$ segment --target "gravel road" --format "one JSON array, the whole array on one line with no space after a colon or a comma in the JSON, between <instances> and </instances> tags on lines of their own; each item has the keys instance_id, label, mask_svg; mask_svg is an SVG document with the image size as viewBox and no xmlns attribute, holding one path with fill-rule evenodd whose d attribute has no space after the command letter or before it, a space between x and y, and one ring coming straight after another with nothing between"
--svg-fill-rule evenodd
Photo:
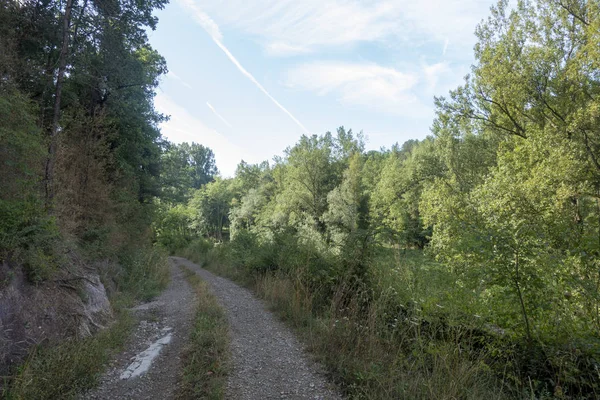
<instances>
[{"instance_id":1,"label":"gravel road","mask_svg":"<svg viewBox=\"0 0 600 400\"><path fill-rule=\"evenodd\" d=\"M154 301L140 305L132 310L138 324L124 351L113 360L108 371L101 379L100 385L95 389L81 396L81 399L107 400L118 399L143 399L160 400L174 398L180 374L180 356L187 341L193 321L196 301L195 296L179 267L170 261L171 280L166 290ZM148 371L136 376L144 366L149 366ZM149 355L157 356L149 361ZM129 376L128 380L123 378ZM133 373L137 366L137 371Z\"/></svg>"},{"instance_id":2,"label":"gravel road","mask_svg":"<svg viewBox=\"0 0 600 400\"><path fill-rule=\"evenodd\" d=\"M322 372L322 368L308 357L293 333L268 310L263 302L259 300L247 289L241 287L227 279L216 276L184 258L172 257L173 260L193 270L203 279L210 284L214 294L226 311L229 321L231 340L231 355L232 367L227 386L227 399L238 400L287 399L341 399L341 397L327 381Z\"/></svg>"},{"instance_id":3,"label":"gravel road","mask_svg":"<svg viewBox=\"0 0 600 400\"><path fill-rule=\"evenodd\" d=\"M226 399L235 400L302 399L338 400L342 398L324 376L321 367L306 355L302 346L291 331L273 316L264 303L253 296L251 292L224 278L219 277L182 258L170 257L171 281L167 289L155 301L138 306L133 311L138 321L138 325L125 351L112 361L110 370L104 375L98 388L83 395L80 399L171 399L176 395L178 378L181 373L180 356L189 335L194 315L195 301L193 292L185 280L178 266L182 265L194 271L207 282L228 316L231 344L231 367L226 390ZM146 372L142 371L145 366L150 366Z\"/></svg>"}]
</instances>

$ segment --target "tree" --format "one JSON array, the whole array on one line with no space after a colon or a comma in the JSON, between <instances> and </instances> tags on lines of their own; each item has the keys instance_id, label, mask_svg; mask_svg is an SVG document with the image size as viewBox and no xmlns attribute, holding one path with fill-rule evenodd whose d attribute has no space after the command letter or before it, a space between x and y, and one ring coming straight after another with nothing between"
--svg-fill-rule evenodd
<instances>
[{"instance_id":1,"label":"tree","mask_svg":"<svg viewBox=\"0 0 600 400\"><path fill-rule=\"evenodd\" d=\"M341 184L328 193L327 197L328 207L322 218L323 221L327 227L329 235L333 244L339 247L345 245L350 236L357 234L359 229L365 230L368 225L368 199L362 185L361 173L363 161L360 153L354 153L350 158L348 168L344 172L344 176Z\"/></svg>"},{"instance_id":2,"label":"tree","mask_svg":"<svg viewBox=\"0 0 600 400\"><path fill-rule=\"evenodd\" d=\"M231 181L217 178L214 181L207 184L195 192L190 202L190 206L193 214L193 226L205 234L218 240L223 240L223 231L229 224L229 215L230 207L234 194L231 188Z\"/></svg>"},{"instance_id":3,"label":"tree","mask_svg":"<svg viewBox=\"0 0 600 400\"><path fill-rule=\"evenodd\" d=\"M522 2L509 14L506 1L493 8L492 17L478 28L477 63L465 85L452 92L450 100L437 99L438 117L434 126L447 173L426 187L421 206L427 223L433 225L432 249L449 265L461 274L461 282L469 282L500 317L499 321L531 338L543 335L557 340L566 335L553 322L556 318L573 321L568 325L589 332L597 322L598 289L583 282L598 279L593 253L597 254L597 244L591 245L600 233L597 207L598 171L596 159L600 121L596 114L600 82L590 66L598 61L599 35L589 27L598 27L598 3L593 1L567 2L536 1L531 3ZM578 293L565 300L563 293ZM550 311L546 306L549 301L556 305Z\"/></svg>"},{"instance_id":4,"label":"tree","mask_svg":"<svg viewBox=\"0 0 600 400\"><path fill-rule=\"evenodd\" d=\"M299 142L293 147L286 150L285 188L279 197L294 220L301 221L304 214L308 215L316 226L327 207L327 193L337 185L339 179L334 173L332 166L333 161L332 154L333 139L330 134L319 137L315 135L310 137L302 136ZM314 226L322 231L322 227Z\"/></svg>"},{"instance_id":5,"label":"tree","mask_svg":"<svg viewBox=\"0 0 600 400\"><path fill-rule=\"evenodd\" d=\"M155 111L153 104L154 91L160 75L166 72L166 61L149 45L146 30L155 28L157 20L152 14L153 10L164 7L164 0L138 2L122 1L105 2L77 1L16 1L10 0L0 4L0 96L23 106L23 124L34 123L36 130L27 129L26 142L46 143L45 168L34 168L25 179L30 183L27 195L31 198L45 198L45 208L51 213L63 232L86 243L90 240L107 240L107 232L134 230L132 220L141 223L135 228L137 237L149 226L152 201L159 191L158 180L161 137L158 125L164 117ZM37 151L16 156L14 163L23 165L37 159ZM37 224L32 219L22 224Z\"/></svg>"},{"instance_id":6,"label":"tree","mask_svg":"<svg viewBox=\"0 0 600 400\"><path fill-rule=\"evenodd\" d=\"M181 204L186 202L191 196L192 191L200 188L204 185L212 181L218 172L215 163L214 154L211 149L195 143L189 144L184 142L180 144L167 143L167 147L161 158L161 181L162 193L161 197L167 201L176 204Z\"/></svg>"},{"instance_id":7,"label":"tree","mask_svg":"<svg viewBox=\"0 0 600 400\"><path fill-rule=\"evenodd\" d=\"M48 159L46 163L45 179L46 191L46 206L51 208L54 195L54 168L56 153L57 142L56 137L59 128L60 110L62 95L62 91L67 64L67 58L69 49L71 14L73 6L73 0L67 0L63 17L62 25L62 42L60 46L60 52L58 62L58 69L55 87L54 101L52 121L49 134L50 140Z\"/></svg>"}]
</instances>

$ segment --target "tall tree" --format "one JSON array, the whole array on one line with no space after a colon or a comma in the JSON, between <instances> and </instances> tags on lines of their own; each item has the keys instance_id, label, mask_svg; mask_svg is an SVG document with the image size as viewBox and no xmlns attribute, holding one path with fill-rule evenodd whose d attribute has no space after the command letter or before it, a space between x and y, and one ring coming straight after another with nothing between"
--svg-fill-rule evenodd
<instances>
[{"instance_id":1,"label":"tall tree","mask_svg":"<svg viewBox=\"0 0 600 400\"><path fill-rule=\"evenodd\" d=\"M67 65L67 59L69 51L71 16L73 5L73 0L67 0L65 7L64 14L62 18L62 42L60 46L60 50L58 62L59 67L56 78L52 121L49 134L50 140L48 159L46 163L45 179L46 193L46 205L49 209L52 205L54 194L54 167L55 163L57 142L56 137L59 127L61 107L62 92Z\"/></svg>"},{"instance_id":2,"label":"tall tree","mask_svg":"<svg viewBox=\"0 0 600 400\"><path fill-rule=\"evenodd\" d=\"M204 185L212 181L218 172L212 150L200 144L192 143L191 145L187 143L173 144L169 143L166 150L162 156L162 168L161 175L162 197L166 200L175 203L183 203L189 199L193 190L199 189Z\"/></svg>"}]
</instances>

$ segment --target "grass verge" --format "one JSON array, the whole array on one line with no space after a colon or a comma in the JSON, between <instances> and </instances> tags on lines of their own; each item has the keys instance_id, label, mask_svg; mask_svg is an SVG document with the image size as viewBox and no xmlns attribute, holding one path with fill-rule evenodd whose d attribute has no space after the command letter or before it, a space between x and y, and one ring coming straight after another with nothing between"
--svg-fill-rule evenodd
<instances>
[{"instance_id":1,"label":"grass verge","mask_svg":"<svg viewBox=\"0 0 600 400\"><path fill-rule=\"evenodd\" d=\"M138 249L121 262L122 274L118 282L119 290L110 300L116 318L110 327L90 337L70 340L54 345L42 344L33 348L25 361L12 376L5 378L0 391L0 397L11 400L68 399L97 385L98 380L112 356L122 349L129 336L134 325L134 319L127 310L138 300L147 300L161 292L168 285L169 275L166 256L156 249Z\"/></svg>"},{"instance_id":2,"label":"grass verge","mask_svg":"<svg viewBox=\"0 0 600 400\"><path fill-rule=\"evenodd\" d=\"M32 351L25 363L21 366L2 397L9 400L60 399L74 398L79 392L92 388L97 384L98 378L113 354L121 350L131 331L133 324L133 319L127 311L121 311L112 326L96 335L85 339L68 341L56 346L48 347L39 346Z\"/></svg>"},{"instance_id":3,"label":"grass verge","mask_svg":"<svg viewBox=\"0 0 600 400\"><path fill-rule=\"evenodd\" d=\"M234 280L254 290L257 295L267 301L275 312L291 327L319 361L325 366L332 379L339 384L346 396L353 399L480 399L499 400L509 397L503 389L503 382L490 372L488 364L490 356L484 349L469 348L468 344L472 342L473 331L466 327L451 327L415 318L409 313L398 312L396 320L390 313L390 299L383 295L374 297L366 306L351 288L340 286L322 306L316 304L323 301L306 284L300 272L296 275L280 271L254 274L231 265L223 248L216 247L206 252L192 248L188 249L182 254L211 271Z\"/></svg>"},{"instance_id":4,"label":"grass verge","mask_svg":"<svg viewBox=\"0 0 600 400\"><path fill-rule=\"evenodd\" d=\"M224 311L218 304L216 299L210 292L206 283L199 278L193 271L183 266L179 266L185 274L186 279L196 293L198 303L194 323L188 344L183 354L183 374L181 380L181 385L177 399L210 399L215 400L224 398L226 379L228 371L228 350L229 346L228 323Z\"/></svg>"},{"instance_id":5,"label":"grass verge","mask_svg":"<svg viewBox=\"0 0 600 400\"><path fill-rule=\"evenodd\" d=\"M315 312L312 294L300 281L284 275L268 274L256 279L254 289L258 296L266 300L277 314L294 330L349 398L360 399L504 399L499 383L489 372L485 362L485 353L474 355L467 350L461 341L461 337L469 334L468 330L448 335L442 327L426 326L409 320L397 323L396 327L390 328L385 322L383 302L375 300L365 310L355 298L348 297L344 288L340 288L334 295L328 309L321 312Z\"/></svg>"}]
</instances>

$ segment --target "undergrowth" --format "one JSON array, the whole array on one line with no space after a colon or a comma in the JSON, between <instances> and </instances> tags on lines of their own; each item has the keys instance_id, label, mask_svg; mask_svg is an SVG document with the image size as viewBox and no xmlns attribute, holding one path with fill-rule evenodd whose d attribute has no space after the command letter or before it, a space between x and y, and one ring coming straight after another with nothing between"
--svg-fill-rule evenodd
<instances>
[{"instance_id":1,"label":"undergrowth","mask_svg":"<svg viewBox=\"0 0 600 400\"><path fill-rule=\"evenodd\" d=\"M167 266L168 261L165 253L161 250L157 248L142 248L133 249L122 253L120 259L121 270L115 278L118 285L118 290L129 295L135 300L147 301L156 296L166 287L169 281L169 272Z\"/></svg>"},{"instance_id":2,"label":"undergrowth","mask_svg":"<svg viewBox=\"0 0 600 400\"><path fill-rule=\"evenodd\" d=\"M120 312L112 326L94 336L79 340L71 340L52 347L39 346L33 349L25 363L19 369L7 390L2 393L2 397L9 400L60 399L74 398L79 392L94 387L112 355L121 350L130 333L133 323L131 316L126 312Z\"/></svg>"},{"instance_id":3,"label":"undergrowth","mask_svg":"<svg viewBox=\"0 0 600 400\"><path fill-rule=\"evenodd\" d=\"M133 250L122 254L120 266L116 275L117 291L110 299L116 319L109 327L90 337L79 339L73 339L57 344L43 343L33 348L25 361L12 376L5 378L2 387L1 396L10 400L61 399L73 398L79 393L95 386L112 355L120 350L129 336L134 322L127 309L137 301L150 299L167 286L169 276L166 256L157 249L147 248Z\"/></svg>"},{"instance_id":4,"label":"undergrowth","mask_svg":"<svg viewBox=\"0 0 600 400\"><path fill-rule=\"evenodd\" d=\"M235 265L235 260L226 243L211 248L201 239L180 253L210 270L252 288L258 296L266 300L277 314L292 327L350 399L502 399L507 397L501 387L503 383L491 373L486 363L487 351L472 351L463 339L472 333L468 328L457 329L449 333L444 325L424 324L417 318L390 319L390 298L385 296L374 297L367 303L356 291L356 287L340 281L327 297L321 293L325 288L308 287L302 270L254 272Z\"/></svg>"},{"instance_id":5,"label":"undergrowth","mask_svg":"<svg viewBox=\"0 0 600 400\"><path fill-rule=\"evenodd\" d=\"M187 346L183 354L183 371L180 388L177 397L181 399L211 399L215 400L224 398L226 379L228 371L228 351L229 345L227 320L224 311L218 304L216 299L210 292L206 283L199 278L193 271L185 267L180 266L188 282L193 288L196 294L197 302L197 309L192 332Z\"/></svg>"},{"instance_id":6,"label":"undergrowth","mask_svg":"<svg viewBox=\"0 0 600 400\"><path fill-rule=\"evenodd\" d=\"M209 242L199 238L181 253L216 273L231 278L253 289L257 295L268 301L276 312L295 329L350 398L369 399L525 399L597 399L600 391L595 339L565 341L523 337L495 323L467 289L457 286L449 271L418 250L399 251L391 248L376 248L364 266L343 254L335 255L323 253L284 235L265 245L247 235L241 239L211 247Z\"/></svg>"}]
</instances>

